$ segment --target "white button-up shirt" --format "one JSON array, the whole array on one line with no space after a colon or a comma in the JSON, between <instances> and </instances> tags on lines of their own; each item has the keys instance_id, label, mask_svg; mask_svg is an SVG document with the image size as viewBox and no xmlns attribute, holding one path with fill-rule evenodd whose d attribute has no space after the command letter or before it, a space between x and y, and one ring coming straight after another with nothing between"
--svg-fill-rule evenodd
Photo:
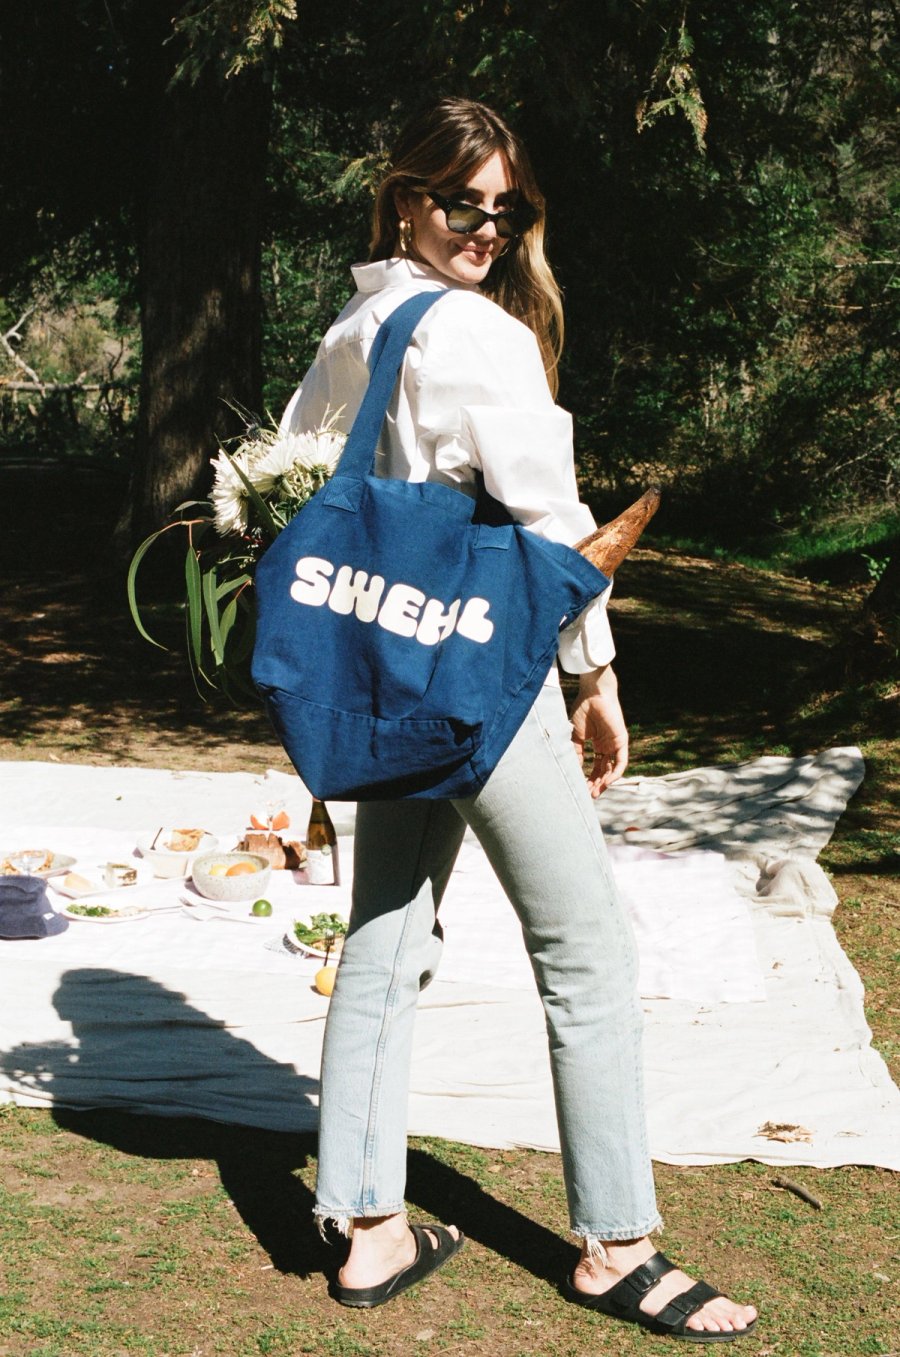
<instances>
[{"instance_id":1,"label":"white button-up shirt","mask_svg":"<svg viewBox=\"0 0 900 1357\"><path fill-rule=\"evenodd\" d=\"M408 297L424 290L446 291L447 297L427 312L413 336L377 447L375 470L378 475L412 481L439 481L473 497L476 493L476 472L481 471L487 491L506 507L515 520L544 538L572 545L596 527L589 509L579 501L575 475L571 416L553 402L534 333L471 285L453 283L431 268L400 258L356 266L352 271L358 290L324 337L313 364L287 406L281 424L282 431L307 432L320 426L328 415L340 410L337 427L348 433L368 385L367 357L380 324ZM611 662L615 652L606 612L607 591L560 634L559 661L567 672L581 673Z\"/></svg>"}]
</instances>

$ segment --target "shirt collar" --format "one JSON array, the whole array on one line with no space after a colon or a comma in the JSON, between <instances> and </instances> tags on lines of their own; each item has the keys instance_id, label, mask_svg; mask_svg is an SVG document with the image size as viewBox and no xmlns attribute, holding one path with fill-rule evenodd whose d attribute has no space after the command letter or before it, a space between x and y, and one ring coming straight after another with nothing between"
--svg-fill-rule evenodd
<instances>
[{"instance_id":1,"label":"shirt collar","mask_svg":"<svg viewBox=\"0 0 900 1357\"><path fill-rule=\"evenodd\" d=\"M395 258L352 266L351 272L358 290L363 293L372 293L389 287L408 286L416 281L429 285L427 290L436 287L449 290L455 288L478 291L478 284L457 283L450 280L436 269L404 257Z\"/></svg>"}]
</instances>

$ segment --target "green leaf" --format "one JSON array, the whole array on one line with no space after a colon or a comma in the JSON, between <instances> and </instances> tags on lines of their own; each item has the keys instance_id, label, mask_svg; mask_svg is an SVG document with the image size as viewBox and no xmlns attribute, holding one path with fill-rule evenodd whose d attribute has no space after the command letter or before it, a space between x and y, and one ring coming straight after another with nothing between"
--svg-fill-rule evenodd
<instances>
[{"instance_id":1,"label":"green leaf","mask_svg":"<svg viewBox=\"0 0 900 1357\"><path fill-rule=\"evenodd\" d=\"M215 566L201 574L201 583L202 595L209 631L211 648L214 660L217 667L221 666L224 661L224 648L220 630Z\"/></svg>"},{"instance_id":2,"label":"green leaf","mask_svg":"<svg viewBox=\"0 0 900 1357\"><path fill-rule=\"evenodd\" d=\"M198 557L193 546L189 546L185 559L185 575L188 610L188 630L191 654L197 670L202 675L202 625L203 613L201 575Z\"/></svg>"},{"instance_id":3,"label":"green leaf","mask_svg":"<svg viewBox=\"0 0 900 1357\"><path fill-rule=\"evenodd\" d=\"M234 647L230 658L234 665L240 665L249 656L252 651L255 640L256 626L256 610L244 592L235 601L238 605L245 619L245 623Z\"/></svg>"},{"instance_id":4,"label":"green leaf","mask_svg":"<svg viewBox=\"0 0 900 1357\"><path fill-rule=\"evenodd\" d=\"M223 655L227 646L228 640L236 620L238 611L237 599L231 599L222 612L219 622L219 624Z\"/></svg>"},{"instance_id":5,"label":"green leaf","mask_svg":"<svg viewBox=\"0 0 900 1357\"><path fill-rule=\"evenodd\" d=\"M217 600L221 600L227 593L236 591L252 583L252 576L248 573L244 572L239 576L224 581L217 586L216 593Z\"/></svg>"},{"instance_id":6,"label":"green leaf","mask_svg":"<svg viewBox=\"0 0 900 1357\"><path fill-rule=\"evenodd\" d=\"M136 580L139 567L148 550L153 544L168 528L167 527L152 534L142 542L136 550L129 566L126 582L126 590L129 607L132 618L139 633L149 642L158 648L167 649L149 634L143 624L136 598Z\"/></svg>"}]
</instances>

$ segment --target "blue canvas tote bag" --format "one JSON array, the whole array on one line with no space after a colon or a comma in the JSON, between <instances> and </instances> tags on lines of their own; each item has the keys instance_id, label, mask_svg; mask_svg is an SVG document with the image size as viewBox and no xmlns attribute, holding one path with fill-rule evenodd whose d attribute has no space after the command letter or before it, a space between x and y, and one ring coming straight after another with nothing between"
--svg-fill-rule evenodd
<instances>
[{"instance_id":1,"label":"blue canvas tote bag","mask_svg":"<svg viewBox=\"0 0 900 1357\"><path fill-rule=\"evenodd\" d=\"M376 446L408 344L419 319L444 293L423 291L400 305L378 330L369 360L370 382L334 475L277 537L257 566L258 620L252 674L288 756L309 790L322 799L457 798L479 791L527 714L554 660L560 628L573 620L608 584L606 576L572 549L540 538L516 525L502 506L482 493L479 501L443 484L379 478L372 473Z\"/></svg>"}]
</instances>

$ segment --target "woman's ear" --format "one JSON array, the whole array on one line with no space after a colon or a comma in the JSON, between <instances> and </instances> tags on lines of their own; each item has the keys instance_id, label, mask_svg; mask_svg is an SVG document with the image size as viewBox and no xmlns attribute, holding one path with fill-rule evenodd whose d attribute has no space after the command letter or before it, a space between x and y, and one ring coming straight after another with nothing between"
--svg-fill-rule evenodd
<instances>
[{"instance_id":1,"label":"woman's ear","mask_svg":"<svg viewBox=\"0 0 900 1357\"><path fill-rule=\"evenodd\" d=\"M400 186L394 190L393 200L400 220L411 217L413 195L408 188Z\"/></svg>"}]
</instances>

